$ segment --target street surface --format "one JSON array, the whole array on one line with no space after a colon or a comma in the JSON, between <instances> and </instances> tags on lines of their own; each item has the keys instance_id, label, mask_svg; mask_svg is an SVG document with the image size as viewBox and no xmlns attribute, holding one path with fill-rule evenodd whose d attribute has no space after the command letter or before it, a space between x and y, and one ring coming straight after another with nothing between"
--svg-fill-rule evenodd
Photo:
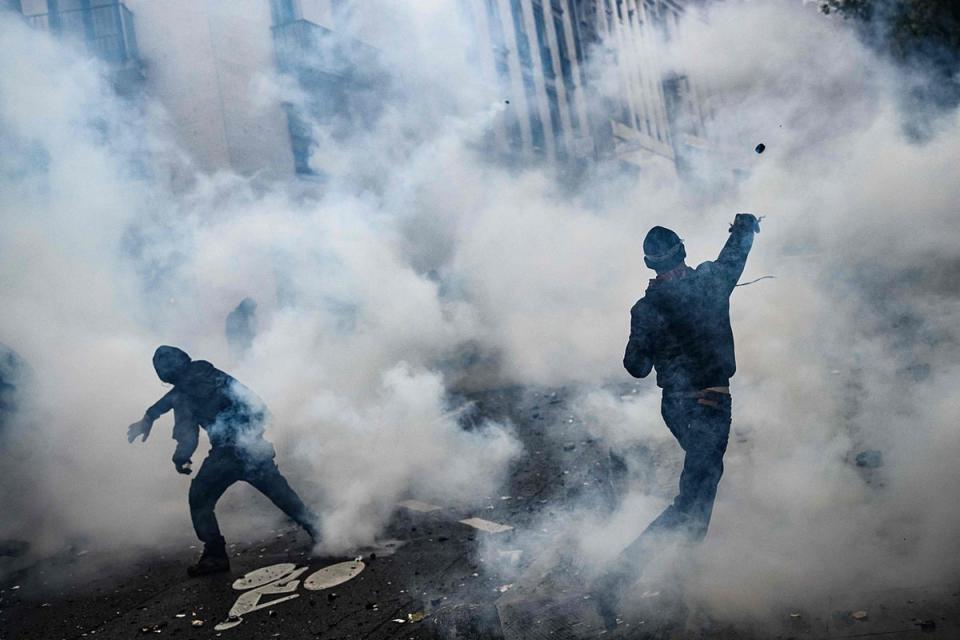
<instances>
[{"instance_id":1,"label":"street surface","mask_svg":"<svg viewBox=\"0 0 960 640\"><path fill-rule=\"evenodd\" d=\"M719 624L688 608L677 594L653 592L632 605L631 613L613 630L605 629L593 603L579 589L575 575L561 575L558 591L549 602L529 602L519 584L550 563L550 531L539 541L517 540L515 530L525 530L553 510L560 512L574 500L593 502L600 514L613 508L625 479L621 463L597 443L570 412L564 390L504 390L473 395L477 410L463 420L511 419L526 450L499 496L480 496L474 508L457 510L412 499L402 502L380 543L345 557L310 557L307 537L290 524L231 546L232 573L188 580L184 570L196 557L198 549L152 552L111 564L109 553L70 551L8 575L0 586L0 640L38 640L158 637L241 640L279 638L371 639L604 637L611 638L960 638L960 585L939 585L834 596L815 610L773 612L765 623ZM114 565L111 573L92 573L88 568Z\"/></svg>"}]
</instances>

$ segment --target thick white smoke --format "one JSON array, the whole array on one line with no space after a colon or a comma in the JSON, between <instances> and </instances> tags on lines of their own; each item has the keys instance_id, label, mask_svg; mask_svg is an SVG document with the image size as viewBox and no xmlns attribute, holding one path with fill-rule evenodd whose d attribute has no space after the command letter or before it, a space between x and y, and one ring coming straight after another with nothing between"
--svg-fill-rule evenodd
<instances>
[{"instance_id":1,"label":"thick white smoke","mask_svg":"<svg viewBox=\"0 0 960 640\"><path fill-rule=\"evenodd\" d=\"M956 203L960 201L958 114L941 115L937 135L922 145L907 139L896 107L900 73L868 53L840 21L826 18L801 2L784 2L718 3L704 21L692 16L661 53L712 92L711 153L695 162L696 186L644 175L627 179L600 167L572 192L545 169L508 169L485 160L477 149L502 97L471 73L451 14L428 3L394 3L392 32L399 53L385 63L396 82L389 107L373 129L329 146L328 185L319 199L297 200L280 184L265 189L236 176L196 174L188 190L172 190L162 168L180 156L166 132L163 110L147 96L137 109L111 95L99 69L6 15L0 16L0 136L7 151L0 160L0 279L5 301L0 338L29 360L37 380L25 420L7 433L3 480L4 536L26 536L52 549L69 537L92 537L104 545L145 544L167 535L189 540L184 481L173 473L164 422L145 446L126 444L123 428L164 391L148 366L155 345L172 342L236 375L270 405L281 464L325 514L326 533L333 549L363 543L377 535L396 499L409 492L454 503L489 494L520 449L506 427L462 432L445 400L445 384L466 383L458 362L465 349L492 363L497 383L584 385L583 417L616 449L638 442L673 447L650 394L623 400L593 387L627 379L620 366L630 307L647 284L639 242L650 225L665 224L685 238L690 264L715 257L737 210L767 215L743 279L772 274L778 278L736 290L732 303L739 369L734 385L734 428L710 535L694 554L686 588L712 609L762 608L784 597L907 578L955 578L959 513L948 497L959 490L956 382L958 324ZM245 295L258 300L261 331L244 361L231 361L222 333L224 315ZM634 497L608 527L590 525L584 557L602 557L597 540L625 540L657 511L659 495ZM883 450L884 465L868 485L850 458L861 449ZM751 169L731 188L733 170ZM408 64L427 54L437 65Z\"/></svg>"}]
</instances>

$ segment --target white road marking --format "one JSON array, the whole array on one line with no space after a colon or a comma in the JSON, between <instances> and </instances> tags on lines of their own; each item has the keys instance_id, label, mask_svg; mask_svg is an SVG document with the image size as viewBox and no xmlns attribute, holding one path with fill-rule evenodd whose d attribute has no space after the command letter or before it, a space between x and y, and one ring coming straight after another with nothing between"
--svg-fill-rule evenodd
<instances>
[{"instance_id":1,"label":"white road marking","mask_svg":"<svg viewBox=\"0 0 960 640\"><path fill-rule=\"evenodd\" d=\"M330 588L343 583L353 578L365 569L365 564L361 561L354 560L331 565L323 568L310 575L304 582L304 588L308 590L315 591Z\"/></svg>"},{"instance_id":2,"label":"white road marking","mask_svg":"<svg viewBox=\"0 0 960 640\"><path fill-rule=\"evenodd\" d=\"M243 622L243 616L256 611L298 598L300 594L296 593L301 583L298 578L309 570L309 566L297 568L293 563L280 563L251 571L232 583L234 590L243 591L230 609L227 620L218 624L214 627L216 631L223 631L233 628ZM347 582L361 572L365 566L359 558L353 561L342 562L319 569L302 582L305 589L312 590L321 590ZM266 602L261 602L262 596L289 594Z\"/></svg>"},{"instance_id":3,"label":"white road marking","mask_svg":"<svg viewBox=\"0 0 960 640\"><path fill-rule=\"evenodd\" d=\"M494 522L480 518L474 517L458 521L461 523L480 530L491 533L500 533L513 530L514 527Z\"/></svg>"},{"instance_id":4,"label":"white road marking","mask_svg":"<svg viewBox=\"0 0 960 640\"><path fill-rule=\"evenodd\" d=\"M267 584L285 576L289 573L296 569L296 565L292 563L280 563L251 571L234 581L232 585L233 589L238 590L246 590L256 588Z\"/></svg>"},{"instance_id":5,"label":"white road marking","mask_svg":"<svg viewBox=\"0 0 960 640\"><path fill-rule=\"evenodd\" d=\"M412 511L424 513L427 513L444 509L443 507L417 500L412 499L410 500L405 500L398 503L398 505Z\"/></svg>"}]
</instances>

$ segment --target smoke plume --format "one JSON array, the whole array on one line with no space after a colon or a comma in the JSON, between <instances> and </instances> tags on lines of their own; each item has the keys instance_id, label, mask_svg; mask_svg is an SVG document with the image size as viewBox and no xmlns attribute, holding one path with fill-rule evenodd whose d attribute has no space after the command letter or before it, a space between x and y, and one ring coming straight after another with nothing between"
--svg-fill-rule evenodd
<instances>
[{"instance_id":1,"label":"smoke plume","mask_svg":"<svg viewBox=\"0 0 960 640\"><path fill-rule=\"evenodd\" d=\"M686 590L712 611L758 612L780 601L860 586L956 578L959 511L948 498L960 490L958 417L958 228L960 123L956 110L936 115L937 130L921 144L903 132L912 115L897 109L905 77L863 47L842 21L821 15L810 4L783 2L725 2L686 17L677 36L655 47L670 68L689 75L708 97L710 151L692 159L686 180L650 173L625 175L602 161L571 186L547 166L508 166L485 153L484 138L505 97L471 70L454 10L426 2L388 3L390 55L377 59L377 73L386 73L385 101L368 126L347 136L324 136L324 123L311 123L323 143L313 161L328 177L318 196L224 172L203 173L176 147L164 107L148 95L135 101L114 96L99 65L0 13L0 145L0 282L5 300L0 339L21 354L34 371L28 403L3 436L2 536L27 538L48 553L77 538L110 548L189 540L184 480L173 473L163 421L146 445L127 445L123 429L165 390L149 368L153 347L168 342L227 370L263 397L274 415L267 435L277 443L280 464L321 512L329 549L342 550L374 539L403 495L465 505L493 492L522 452L509 424L461 429L451 386L569 385L579 393L576 411L593 434L624 455L640 443L676 462L680 453L660 421L653 382L624 397L604 385L628 381L620 366L631 306L647 285L640 243L650 225L665 224L684 237L691 265L716 257L737 210L766 216L743 278L776 277L735 291L731 302L739 371L733 382L734 426L710 533L682 571ZM603 521L586 505L563 525L579 537L582 562L601 561L641 530L671 495L675 477L636 485L620 512ZM223 336L224 316L247 295L258 302L259 333L244 358L233 360ZM284 78L252 78L250 102L306 100ZM862 450L881 450L884 465L868 474L852 462ZM609 69L593 65L588 91L606 92ZM226 515L227 530L243 530L240 515Z\"/></svg>"}]
</instances>

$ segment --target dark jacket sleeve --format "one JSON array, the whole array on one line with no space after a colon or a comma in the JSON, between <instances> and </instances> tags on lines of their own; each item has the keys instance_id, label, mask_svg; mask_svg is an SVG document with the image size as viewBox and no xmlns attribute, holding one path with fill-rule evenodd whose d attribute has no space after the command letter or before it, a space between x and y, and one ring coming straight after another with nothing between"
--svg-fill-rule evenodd
<instances>
[{"instance_id":1,"label":"dark jacket sleeve","mask_svg":"<svg viewBox=\"0 0 960 640\"><path fill-rule=\"evenodd\" d=\"M178 392L175 390L171 390L155 403L146 410L145 416L151 423L156 421L160 417L174 408L174 403Z\"/></svg>"},{"instance_id":2,"label":"dark jacket sleeve","mask_svg":"<svg viewBox=\"0 0 960 640\"><path fill-rule=\"evenodd\" d=\"M632 376L639 378L645 377L651 372L653 365L653 356L652 347L658 319L656 312L640 299L631 310L631 330L626 349L623 362L626 369Z\"/></svg>"},{"instance_id":3,"label":"dark jacket sleeve","mask_svg":"<svg viewBox=\"0 0 960 640\"><path fill-rule=\"evenodd\" d=\"M172 436L177 444L172 460L175 464L180 465L184 464L190 460L198 445L199 435L199 425L187 403L178 403L175 409L175 422Z\"/></svg>"},{"instance_id":4,"label":"dark jacket sleeve","mask_svg":"<svg viewBox=\"0 0 960 640\"><path fill-rule=\"evenodd\" d=\"M717 259L713 264L711 271L716 274L721 283L732 292L743 272L748 255L752 247L755 231L752 224L738 223L731 227L729 236Z\"/></svg>"}]
</instances>

